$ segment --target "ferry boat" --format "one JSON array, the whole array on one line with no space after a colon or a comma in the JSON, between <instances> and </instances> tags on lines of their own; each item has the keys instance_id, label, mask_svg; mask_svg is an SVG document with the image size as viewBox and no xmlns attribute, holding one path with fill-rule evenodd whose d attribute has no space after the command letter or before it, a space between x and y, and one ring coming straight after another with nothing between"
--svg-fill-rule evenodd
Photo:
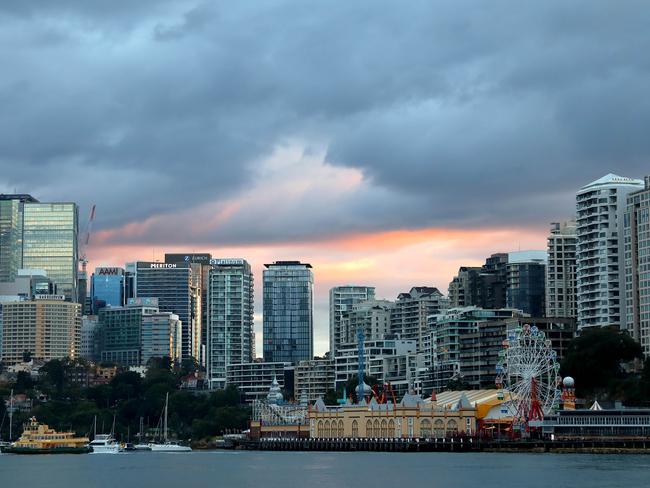
<instances>
[{"instance_id":1,"label":"ferry boat","mask_svg":"<svg viewBox=\"0 0 650 488\"><path fill-rule=\"evenodd\" d=\"M24 426L24 431L19 440L13 443L8 447L2 447L2 453L25 454L80 454L90 452L89 441L88 437L76 437L75 432L58 432L46 425L38 422L34 416Z\"/></svg>"}]
</instances>

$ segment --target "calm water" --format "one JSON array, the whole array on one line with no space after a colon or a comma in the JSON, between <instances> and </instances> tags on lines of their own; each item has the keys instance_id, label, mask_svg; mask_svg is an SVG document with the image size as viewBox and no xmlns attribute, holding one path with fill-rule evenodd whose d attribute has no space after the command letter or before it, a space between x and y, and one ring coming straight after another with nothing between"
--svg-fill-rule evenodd
<instances>
[{"instance_id":1,"label":"calm water","mask_svg":"<svg viewBox=\"0 0 650 488\"><path fill-rule=\"evenodd\" d=\"M318 453L212 451L187 453L131 453L115 455L79 455L33 456L0 455L0 487L56 488L61 487L179 488L202 487L314 488L379 487L410 488L416 485L429 488L499 487L590 488L619 487L650 487L650 455L569 455L547 454L451 453Z\"/></svg>"}]
</instances>

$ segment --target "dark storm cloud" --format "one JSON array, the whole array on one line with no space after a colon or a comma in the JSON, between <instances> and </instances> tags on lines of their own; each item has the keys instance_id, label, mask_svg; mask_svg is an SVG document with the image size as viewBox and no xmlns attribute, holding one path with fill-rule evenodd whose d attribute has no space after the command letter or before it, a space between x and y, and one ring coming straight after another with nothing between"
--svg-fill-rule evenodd
<instances>
[{"instance_id":1,"label":"dark storm cloud","mask_svg":"<svg viewBox=\"0 0 650 488\"><path fill-rule=\"evenodd\" d=\"M288 140L325 145L326 164L363 171L363 192L331 199L325 186L316 188L309 202L275 212L274 201L242 212L204 237L217 242L247 242L320 237L343 232L426 226L529 225L569 216L576 188L611 171L637 178L648 172L650 106L649 13L646 2L545 2L537 5L508 2L315 2L291 1L228 2L154 1L5 1L0 4L0 105L4 114L0 118L0 191L28 191L44 199L62 199L99 204L98 228L110 228L176 211L183 213L209 202L237 201L255 184L260 193L270 188L259 184L260 163ZM180 235L159 225L148 234L161 242L175 242ZM290 181L301 168L292 167L285 177Z\"/></svg>"}]
</instances>

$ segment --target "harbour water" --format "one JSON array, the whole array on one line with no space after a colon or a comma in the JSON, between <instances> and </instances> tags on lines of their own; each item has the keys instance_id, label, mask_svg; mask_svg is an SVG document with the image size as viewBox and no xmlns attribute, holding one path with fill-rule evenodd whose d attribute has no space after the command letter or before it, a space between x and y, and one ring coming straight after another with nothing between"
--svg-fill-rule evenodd
<instances>
[{"instance_id":1,"label":"harbour water","mask_svg":"<svg viewBox=\"0 0 650 488\"><path fill-rule=\"evenodd\" d=\"M130 453L110 455L44 455L34 456L0 455L0 486L37 488L82 487L159 488L222 487L227 488L250 487L278 488L309 487L333 487L340 488L369 486L403 488L415 486L461 488L472 487L525 488L609 488L613 487L638 488L650 486L650 455L527 454L513 453L375 453L218 451L200 451L189 453Z\"/></svg>"}]
</instances>

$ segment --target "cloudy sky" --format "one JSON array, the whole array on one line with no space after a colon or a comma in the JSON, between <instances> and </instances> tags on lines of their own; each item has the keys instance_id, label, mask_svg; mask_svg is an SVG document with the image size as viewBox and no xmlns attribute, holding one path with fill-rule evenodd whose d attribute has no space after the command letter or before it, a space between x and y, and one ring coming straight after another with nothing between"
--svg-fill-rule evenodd
<instances>
[{"instance_id":1,"label":"cloudy sky","mask_svg":"<svg viewBox=\"0 0 650 488\"><path fill-rule=\"evenodd\" d=\"M279 259L299 259L313 264L315 273L316 353L327 351L327 290L338 283L376 284L378 296L391 298L415 285L434 285L444 290L459 264L478 264L492 252L544 247L548 223L572 216L575 189L609 172L638 177L650 172L650 34L650 10L645 0L513 2L491 1L273 1L121 0L3 0L0 5L0 192L28 192L42 200L78 201L84 222L92 202L98 209L89 254L92 264L122 265L126 260L161 258L165 251L207 251L218 257L244 257L253 264L259 285L263 263Z\"/></svg>"}]
</instances>

